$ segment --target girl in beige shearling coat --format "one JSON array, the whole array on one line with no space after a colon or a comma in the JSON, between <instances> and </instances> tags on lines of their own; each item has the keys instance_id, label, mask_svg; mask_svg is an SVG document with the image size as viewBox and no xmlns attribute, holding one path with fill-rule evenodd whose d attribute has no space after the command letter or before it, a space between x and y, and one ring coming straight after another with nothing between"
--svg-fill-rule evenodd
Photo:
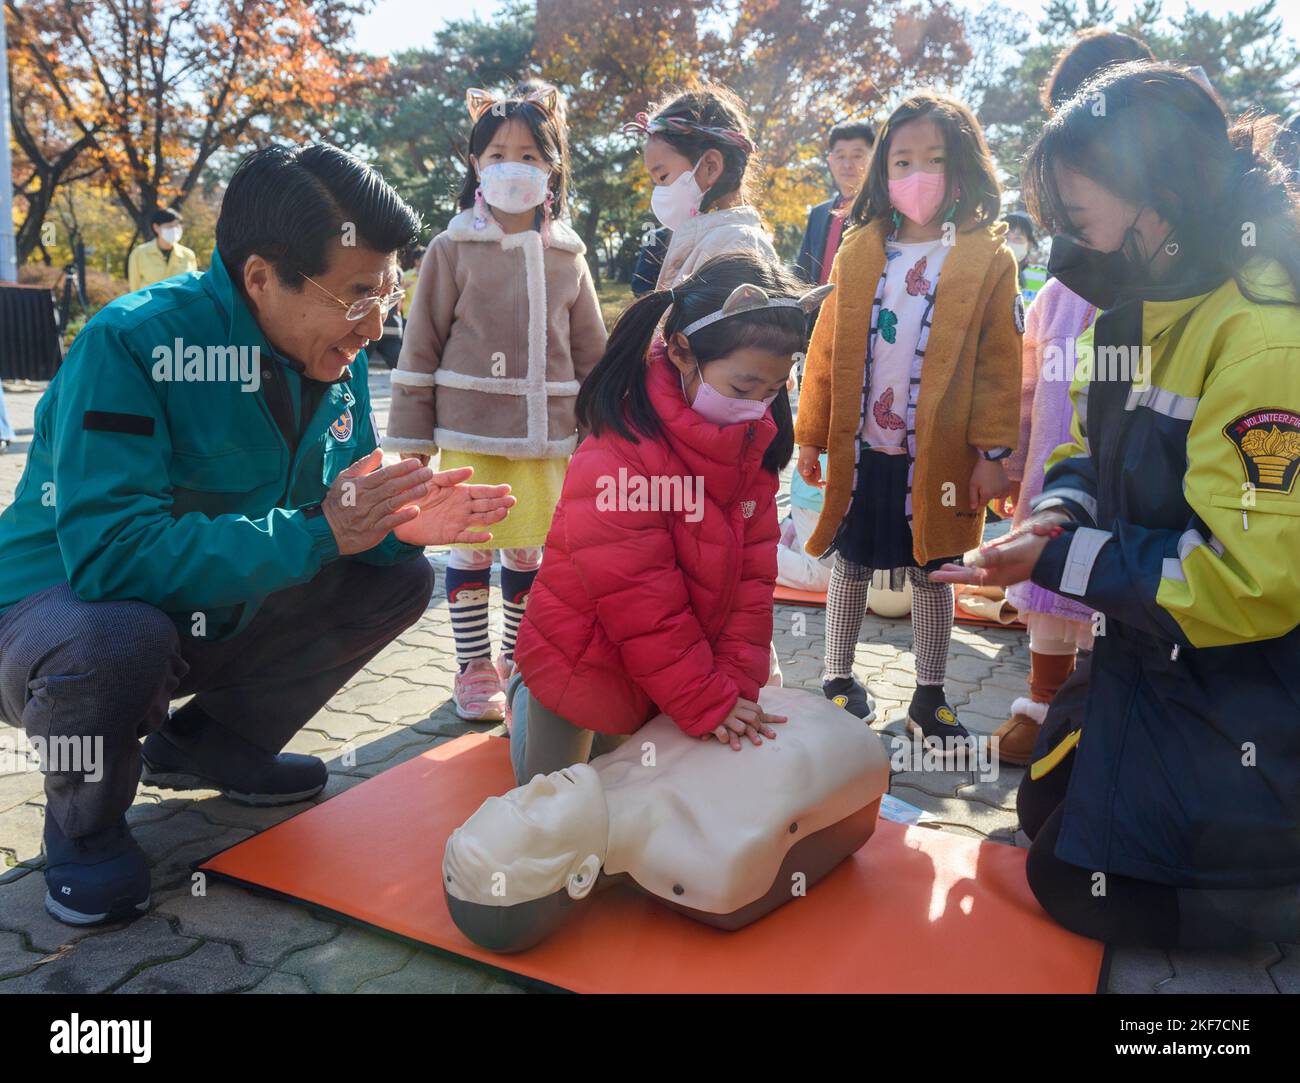
<instances>
[{"instance_id":1,"label":"girl in beige shearling coat","mask_svg":"<svg viewBox=\"0 0 1300 1083\"><path fill-rule=\"evenodd\" d=\"M581 383L603 354L606 334L581 239L562 221L567 171L563 107L554 88L546 87L497 101L483 91L470 90L470 167L460 198L461 211L431 244L422 263L397 369L392 375L392 401L384 449L425 459L440 452L442 470L472 465L476 482L511 485L518 502L485 543L452 547L446 581L459 669L453 692L457 714L472 721L504 718L504 683L512 672L515 635L536 573L569 458L578 443L574 406ZM494 665L488 628L491 565L500 548L504 625L500 655Z\"/></svg>"}]
</instances>

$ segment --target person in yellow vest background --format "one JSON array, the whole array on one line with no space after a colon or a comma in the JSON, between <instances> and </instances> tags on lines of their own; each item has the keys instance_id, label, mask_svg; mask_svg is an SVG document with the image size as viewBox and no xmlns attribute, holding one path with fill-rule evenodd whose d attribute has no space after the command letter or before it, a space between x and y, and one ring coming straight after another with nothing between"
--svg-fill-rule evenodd
<instances>
[{"instance_id":1,"label":"person in yellow vest background","mask_svg":"<svg viewBox=\"0 0 1300 1083\"><path fill-rule=\"evenodd\" d=\"M164 208L154 212L151 218L151 227L155 239L138 246L131 251L128 261L128 288L133 292L180 274L198 271L195 252L179 243L183 231L181 217L177 211Z\"/></svg>"}]
</instances>

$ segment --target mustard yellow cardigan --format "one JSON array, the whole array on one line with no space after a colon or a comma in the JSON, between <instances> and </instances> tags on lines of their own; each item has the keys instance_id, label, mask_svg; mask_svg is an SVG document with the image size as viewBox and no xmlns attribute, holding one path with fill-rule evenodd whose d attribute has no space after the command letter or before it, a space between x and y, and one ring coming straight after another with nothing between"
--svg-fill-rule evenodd
<instances>
[{"instance_id":1,"label":"mustard yellow cardigan","mask_svg":"<svg viewBox=\"0 0 1300 1083\"><path fill-rule=\"evenodd\" d=\"M983 531L984 509L969 510L968 482L982 452L1018 443L1022 321L1016 259L1004 242L1004 222L957 233L941 269L916 410L916 457L912 489L914 557L917 564L962 553L978 544ZM795 434L797 444L826 449L828 461L823 511L805 549L818 557L828 550L850 503L871 310L885 259L885 242L892 226L886 219L849 230L838 250L829 280L837 286L823 304L811 338L799 400Z\"/></svg>"}]
</instances>

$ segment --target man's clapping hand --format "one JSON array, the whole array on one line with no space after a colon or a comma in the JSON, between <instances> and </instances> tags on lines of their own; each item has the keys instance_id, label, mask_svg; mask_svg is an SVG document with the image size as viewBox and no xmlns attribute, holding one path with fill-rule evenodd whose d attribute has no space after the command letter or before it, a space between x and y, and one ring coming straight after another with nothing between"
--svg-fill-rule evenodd
<instances>
[{"instance_id":1,"label":"man's clapping hand","mask_svg":"<svg viewBox=\"0 0 1300 1083\"><path fill-rule=\"evenodd\" d=\"M348 555L368 550L379 544L390 531L415 519L420 513L415 503L428 495L433 472L413 458L382 468L382 452L376 448L368 455L350 465L337 476L322 503L322 509L336 540L340 555Z\"/></svg>"},{"instance_id":2,"label":"man's clapping hand","mask_svg":"<svg viewBox=\"0 0 1300 1083\"><path fill-rule=\"evenodd\" d=\"M445 545L455 543L488 543L493 536L485 528L505 518L508 512L517 502L508 485L465 484L474 472L469 466L431 474L425 493L418 501L417 514L397 527L396 534L401 541L415 545Z\"/></svg>"}]
</instances>

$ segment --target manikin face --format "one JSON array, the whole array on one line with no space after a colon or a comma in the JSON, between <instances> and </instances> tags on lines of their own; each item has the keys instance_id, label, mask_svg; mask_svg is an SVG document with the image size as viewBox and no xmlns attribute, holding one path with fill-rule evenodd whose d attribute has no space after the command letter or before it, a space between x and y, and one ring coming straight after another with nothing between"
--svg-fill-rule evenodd
<instances>
[{"instance_id":1,"label":"manikin face","mask_svg":"<svg viewBox=\"0 0 1300 1083\"><path fill-rule=\"evenodd\" d=\"M336 380L367 344L382 337L383 316L379 305L358 321L346 319L347 305L369 295L385 296L396 288L400 277L395 253L382 253L363 247L338 245L329 266L311 281L301 280L298 289L290 289L280 281L272 266L258 255L250 256L244 266L245 290L261 330L277 351L303 364L311 378L326 382Z\"/></svg>"},{"instance_id":2,"label":"manikin face","mask_svg":"<svg viewBox=\"0 0 1300 1083\"><path fill-rule=\"evenodd\" d=\"M685 335L678 333L667 343L669 359L681 374L688 399L692 404L700 387L700 376L718 392L729 398L763 400L775 395L788 383L794 358L787 354L775 354L755 348L743 348L698 367Z\"/></svg>"},{"instance_id":3,"label":"manikin face","mask_svg":"<svg viewBox=\"0 0 1300 1083\"><path fill-rule=\"evenodd\" d=\"M488 905L506 905L542 898L567 889L572 898L583 898L594 884L608 846L608 811L598 773L587 764L578 764L547 775L540 775L500 797L491 797L451 836L443 859L444 887L457 898Z\"/></svg>"}]
</instances>

